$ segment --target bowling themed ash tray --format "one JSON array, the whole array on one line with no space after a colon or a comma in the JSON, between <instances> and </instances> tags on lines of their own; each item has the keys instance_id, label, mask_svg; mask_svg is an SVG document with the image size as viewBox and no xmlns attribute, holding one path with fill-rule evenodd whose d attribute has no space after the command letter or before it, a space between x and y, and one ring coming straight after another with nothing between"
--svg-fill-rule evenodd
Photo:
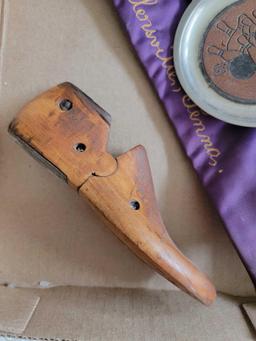
<instances>
[{"instance_id":1,"label":"bowling themed ash tray","mask_svg":"<svg viewBox=\"0 0 256 341\"><path fill-rule=\"evenodd\" d=\"M215 1L203 0L194 0L186 11L180 23L175 37L174 52L175 65L178 77L184 89L194 102L207 113L226 122L243 126L256 127L256 0L219 0Z\"/></svg>"}]
</instances>

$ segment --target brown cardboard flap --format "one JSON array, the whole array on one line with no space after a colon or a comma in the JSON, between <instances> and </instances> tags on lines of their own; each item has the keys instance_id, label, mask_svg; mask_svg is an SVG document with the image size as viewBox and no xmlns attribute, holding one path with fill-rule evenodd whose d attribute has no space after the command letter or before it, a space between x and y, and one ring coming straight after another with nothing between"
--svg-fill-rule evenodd
<instances>
[{"instance_id":1,"label":"brown cardboard flap","mask_svg":"<svg viewBox=\"0 0 256 341\"><path fill-rule=\"evenodd\" d=\"M219 294L216 304L209 308L204 306L190 297L181 292L153 290L62 287L47 289L12 289L1 287L0 293L0 335L7 335L12 334L25 337L50 340L54 339L63 340L128 341L133 340L137 341L148 340L196 341L201 340L208 341L234 341L255 340L256 336L255 331L245 320L239 306L242 300ZM249 316L255 323L255 307L250 304L244 304Z\"/></svg>"},{"instance_id":2,"label":"brown cardboard flap","mask_svg":"<svg viewBox=\"0 0 256 341\"><path fill-rule=\"evenodd\" d=\"M35 294L18 289L6 288L2 287L0 290L0 331L11 333L20 334L24 332L26 327L32 316L38 304L40 298Z\"/></svg>"},{"instance_id":3,"label":"brown cardboard flap","mask_svg":"<svg viewBox=\"0 0 256 341\"><path fill-rule=\"evenodd\" d=\"M57 288L33 290L35 294L39 292L41 300L28 326L25 331L24 335L34 337L75 339L79 340L130 341L152 340L193 341L203 340L226 341L236 341L253 340L255 336L248 327L239 307L238 301L223 295L219 296L216 304L209 308L204 306L181 292L135 289L79 288L75 287L61 287Z\"/></svg>"},{"instance_id":4,"label":"brown cardboard flap","mask_svg":"<svg viewBox=\"0 0 256 341\"><path fill-rule=\"evenodd\" d=\"M256 331L256 302L252 302L254 303L247 303L242 305L243 307L243 308L255 329Z\"/></svg>"}]
</instances>

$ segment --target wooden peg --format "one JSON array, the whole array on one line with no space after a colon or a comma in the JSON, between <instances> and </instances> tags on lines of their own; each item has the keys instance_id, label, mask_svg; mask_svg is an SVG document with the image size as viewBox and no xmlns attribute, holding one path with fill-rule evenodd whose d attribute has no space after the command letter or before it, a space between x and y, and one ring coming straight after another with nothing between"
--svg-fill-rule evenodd
<instances>
[{"instance_id":1,"label":"wooden peg","mask_svg":"<svg viewBox=\"0 0 256 341\"><path fill-rule=\"evenodd\" d=\"M138 146L115 159L106 151L110 122L110 116L87 96L70 83L63 83L39 96L22 109L10 126L9 130L32 155L40 159L73 187L78 190L81 196L89 201L102 215L110 228L120 240L124 242L138 257L175 285L207 305L211 304L215 300L216 294L214 287L204 274L199 271L179 250L170 237L163 223L156 201L150 168L146 152L143 146Z\"/></svg>"}]
</instances>

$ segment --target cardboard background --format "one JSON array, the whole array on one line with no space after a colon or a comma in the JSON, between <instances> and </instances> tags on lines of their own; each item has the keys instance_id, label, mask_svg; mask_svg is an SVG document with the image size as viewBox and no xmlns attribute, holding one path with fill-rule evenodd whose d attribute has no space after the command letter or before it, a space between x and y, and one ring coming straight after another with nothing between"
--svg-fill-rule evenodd
<instances>
[{"instance_id":1,"label":"cardboard background","mask_svg":"<svg viewBox=\"0 0 256 341\"><path fill-rule=\"evenodd\" d=\"M72 190L42 167L15 144L7 133L8 124L22 105L39 93L63 81L71 81L90 96L110 113L113 119L109 150L117 155L138 144L143 144L148 152L160 208L171 236L186 255L210 276L219 291L240 295L254 295L253 287L215 212L183 152L172 128L163 110L131 49L110 1L78 0L39 1L35 0L2 0L3 10L1 49L0 146L0 189L1 193L0 212L0 282L17 286L32 287L63 285L165 289L175 288L148 268L118 241L89 207Z\"/></svg>"},{"instance_id":2,"label":"cardboard background","mask_svg":"<svg viewBox=\"0 0 256 341\"><path fill-rule=\"evenodd\" d=\"M1 9L0 66L0 258L0 336L10 334L41 338L73 340L167 340L242 341L255 339L255 332L250 321L246 320L239 307L242 302L250 302L254 299L241 299L220 295L215 305L208 309L183 293L178 292L165 280L148 268L127 250L104 225L96 214L67 186L41 166L15 144L7 133L8 124L22 105L39 93L60 82L68 80L77 85L111 113L113 120L109 149L116 155L139 143L144 144L148 152L160 208L170 234L184 252L203 270L208 273L219 291L240 295L254 295L253 287L217 216L183 152L172 128L163 110L131 49L110 1L80 0L0 0ZM243 307L253 323L255 315L255 304L249 303ZM57 285L62 286L49 289L33 289ZM27 287L22 289L12 288L16 286Z\"/></svg>"}]
</instances>

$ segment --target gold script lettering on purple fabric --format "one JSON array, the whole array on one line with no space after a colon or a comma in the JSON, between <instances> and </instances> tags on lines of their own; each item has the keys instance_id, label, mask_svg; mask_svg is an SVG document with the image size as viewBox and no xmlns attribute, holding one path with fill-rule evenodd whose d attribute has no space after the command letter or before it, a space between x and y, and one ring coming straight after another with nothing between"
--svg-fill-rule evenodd
<instances>
[{"instance_id":1,"label":"gold script lettering on purple fabric","mask_svg":"<svg viewBox=\"0 0 256 341\"><path fill-rule=\"evenodd\" d=\"M128 0L131 5L137 19L141 23L140 28L144 33L145 37L149 40L151 47L155 49L154 56L160 61L162 66L165 70L173 92L178 93L182 91L181 87L178 81L174 66L173 54L166 57L168 54L166 50L161 47L161 44L156 35L157 31L154 27L152 21L147 12L146 8L141 7L144 6L158 5L158 0ZM183 104L187 111L189 118L193 125L196 134L203 146L209 160L208 165L215 168L218 164L218 159L221 155L221 151L215 147L210 136L206 132L206 126L203 120L204 114L192 101L187 95L183 95Z\"/></svg>"}]
</instances>

